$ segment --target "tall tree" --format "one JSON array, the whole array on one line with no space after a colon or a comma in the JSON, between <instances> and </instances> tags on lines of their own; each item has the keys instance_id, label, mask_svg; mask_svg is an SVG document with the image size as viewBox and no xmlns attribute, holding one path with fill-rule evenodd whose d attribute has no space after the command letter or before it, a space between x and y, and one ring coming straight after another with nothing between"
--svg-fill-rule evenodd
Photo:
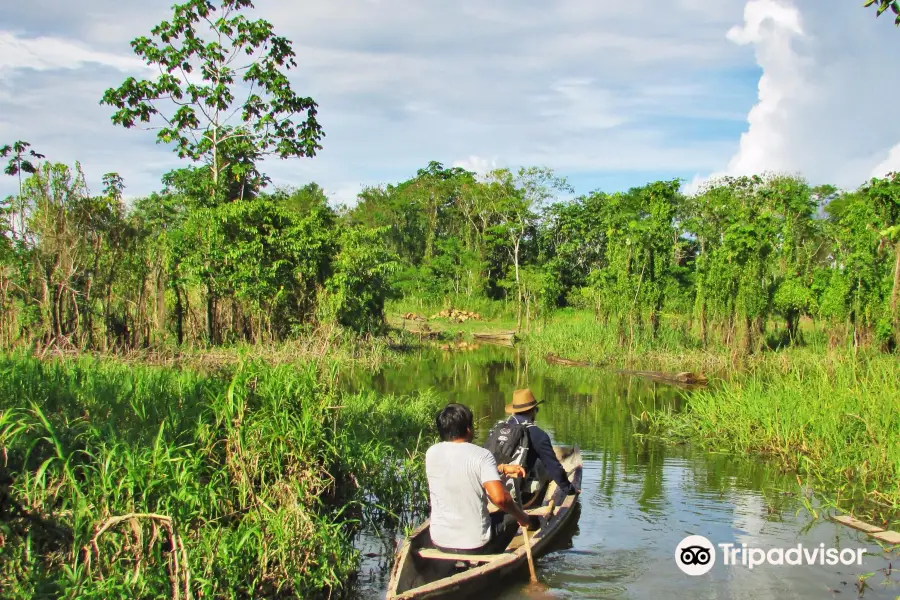
<instances>
[{"instance_id":1,"label":"tall tree","mask_svg":"<svg viewBox=\"0 0 900 600\"><path fill-rule=\"evenodd\" d=\"M173 144L179 157L202 162L208 170L211 185L208 190L211 207L220 204L228 190L226 183L260 179L255 164L269 154L282 158L314 156L323 133L316 119L317 105L311 98L298 96L292 89L286 72L297 64L290 40L274 34L272 24L264 20L250 20L242 12L253 8L252 0L191 0L174 6L173 18L154 27L150 37L139 37L132 41L134 52L161 73L154 79L138 80L130 76L120 87L106 90L101 102L117 109L112 118L113 123L129 128L142 124L156 123L158 142ZM215 325L216 298L214 281L210 278L207 282L207 324L210 341L216 341Z\"/></svg>"},{"instance_id":2,"label":"tall tree","mask_svg":"<svg viewBox=\"0 0 900 600\"><path fill-rule=\"evenodd\" d=\"M521 311L524 298L524 291L521 273L523 243L534 234L537 223L545 204L554 197L556 193L571 193L572 189L565 178L556 176L551 169L544 167L519 168L515 174L508 169L498 169L489 174L490 204L498 222L494 228L500 238L505 238L507 250L511 260L518 299L517 306L517 328L521 328Z\"/></svg>"},{"instance_id":3,"label":"tall tree","mask_svg":"<svg viewBox=\"0 0 900 600\"><path fill-rule=\"evenodd\" d=\"M10 158L4 169L4 173L18 178L18 201L10 205L10 217L17 207L19 215L18 232L24 232L26 217L22 196L23 184L22 173L32 174L36 173L40 162L46 156L30 149L31 143L20 140L0 148L0 158ZM10 230L15 237L17 227L10 221Z\"/></svg>"}]
</instances>

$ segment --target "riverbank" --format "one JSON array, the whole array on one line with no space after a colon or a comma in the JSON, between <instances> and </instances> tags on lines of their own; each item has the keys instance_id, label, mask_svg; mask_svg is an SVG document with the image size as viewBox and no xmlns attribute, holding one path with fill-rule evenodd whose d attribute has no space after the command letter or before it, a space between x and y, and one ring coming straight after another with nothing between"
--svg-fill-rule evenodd
<instances>
[{"instance_id":1,"label":"riverbank","mask_svg":"<svg viewBox=\"0 0 900 600\"><path fill-rule=\"evenodd\" d=\"M243 361L213 377L193 371L85 358L42 361L19 354L0 357L0 447L2 451L0 501L4 517L0 534L0 585L6 598L61 597L325 597L345 586L357 568L358 556L351 539L358 523L391 517L381 507L396 507L423 497L420 462L437 402L428 392L395 399L370 393L340 394L329 384L336 365L310 362L276 366Z\"/></svg>"},{"instance_id":2,"label":"riverbank","mask_svg":"<svg viewBox=\"0 0 900 600\"><path fill-rule=\"evenodd\" d=\"M410 359L405 351L457 338L460 332L503 330L511 324L503 316L460 323L425 321L440 339L395 331L386 338L347 338L337 333L271 348L165 351L114 358L0 356L0 487L5 517L0 548L0 585L13 599L50 595L87 597L169 595L186 586L205 595L294 596L313 598L343 589L359 564L352 537L360 526L401 532L428 503L420 457L431 441L431 419L441 402L416 375L386 372L384 378L403 378L405 387L399 397L384 391L380 374L352 393L340 392L333 382L347 371L370 372L378 366ZM486 426L514 387L533 384L541 372L571 381L572 368L545 364L546 352L605 365L598 369L576 370L585 381L572 401L597 395L578 410L599 411L606 400L616 399L615 418L633 425L619 425L616 447L626 447L635 432L732 455L764 455L842 507L880 525L900 512L900 416L897 357L883 354L848 354L811 346L735 356L720 350L678 349L676 332L654 346L637 343L617 353L617 333L576 311L566 311L526 333L515 355L516 377L497 390L491 410L478 417ZM708 389L678 394L676 402L657 400L657 388L643 381L633 403L631 382L612 373L618 366L703 371L712 377ZM558 429L591 441L598 433L580 429L580 411L556 415L551 404L544 413ZM451 353L439 354L454 390L474 376L471 365L459 369ZM603 373L606 389L600 394L590 374ZM547 378L546 397L572 392L553 388ZM486 389L469 381L476 399L484 397Z\"/></svg>"},{"instance_id":3,"label":"riverbank","mask_svg":"<svg viewBox=\"0 0 900 600\"><path fill-rule=\"evenodd\" d=\"M780 464L784 470L795 472L830 502L844 510L852 511L882 525L897 523L900 518L900 370L896 357L879 355L853 356L836 354L816 355L797 350L756 363L753 370L691 394L683 412L660 414L654 429L668 438L696 443L707 449L729 453L751 453L766 456Z\"/></svg>"},{"instance_id":4,"label":"riverbank","mask_svg":"<svg viewBox=\"0 0 900 600\"><path fill-rule=\"evenodd\" d=\"M561 310L520 335L521 347L532 364L543 362L548 353L590 363L601 369L623 368L702 373L710 377L710 385L687 395L681 411L636 415L649 433L680 443L691 442L711 451L765 456L802 478L831 503L885 525L900 518L900 357L872 350L855 352L841 348L829 348L826 337L810 323L802 323L804 345L781 347L779 330L770 331L765 350L748 354L723 346L698 347L676 322L661 328L659 338L649 339L645 334L598 323L590 311ZM495 319L454 324L441 319L427 321L431 329L442 331L446 338L478 331L515 330L515 319L495 306ZM480 307L488 315L490 307Z\"/></svg>"},{"instance_id":5,"label":"riverbank","mask_svg":"<svg viewBox=\"0 0 900 600\"><path fill-rule=\"evenodd\" d=\"M390 306L389 322L396 330L409 333L421 339L432 339L442 342L471 339L474 333L516 332L516 337L525 352L534 360L543 359L548 353L579 361L587 361L599 366L644 370L701 371L723 374L727 371L746 368L767 354L747 355L732 347L713 344L705 348L695 342L685 331L686 323L679 319L664 319L659 335L653 339L648 332L631 328L623 324L598 322L592 310L560 309L517 330L516 317L503 304L480 302L464 309L479 314L480 318L460 322L437 316L441 307L404 302ZM813 332L811 341L818 343L819 339Z\"/></svg>"},{"instance_id":6,"label":"riverbank","mask_svg":"<svg viewBox=\"0 0 900 600\"><path fill-rule=\"evenodd\" d=\"M287 341L269 344L236 343L209 347L202 344L186 344L182 346L163 344L151 347L124 351L92 352L57 346L45 347L18 347L18 351L26 351L43 359L74 359L88 357L130 364L194 369L203 373L226 371L242 363L253 361L273 366L312 362L346 365L351 363L376 368L403 360L405 351L420 345L422 338L400 328L389 329L384 335L369 335L359 334L337 325L327 325L303 330ZM0 348L0 353L10 351Z\"/></svg>"}]
</instances>

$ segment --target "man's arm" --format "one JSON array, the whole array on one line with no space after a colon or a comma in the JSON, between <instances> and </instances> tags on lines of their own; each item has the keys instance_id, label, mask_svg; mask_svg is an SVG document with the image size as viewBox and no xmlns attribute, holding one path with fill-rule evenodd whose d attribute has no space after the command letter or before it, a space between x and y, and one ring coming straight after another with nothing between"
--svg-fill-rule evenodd
<instances>
[{"instance_id":1,"label":"man's arm","mask_svg":"<svg viewBox=\"0 0 900 600\"><path fill-rule=\"evenodd\" d=\"M522 527L533 530L539 528L539 519L524 512L513 499L504 485L499 481L489 481L482 484L491 502L503 511L513 516Z\"/></svg>"},{"instance_id":2,"label":"man's arm","mask_svg":"<svg viewBox=\"0 0 900 600\"><path fill-rule=\"evenodd\" d=\"M574 488L569 481L565 470L557 458L552 446L549 436L542 430L536 427L532 427L527 430L532 444L547 471L549 475L567 495L575 492Z\"/></svg>"},{"instance_id":3,"label":"man's arm","mask_svg":"<svg viewBox=\"0 0 900 600\"><path fill-rule=\"evenodd\" d=\"M501 464L497 466L499 474L511 477L519 477L524 478L526 474L524 467L517 465L513 465Z\"/></svg>"}]
</instances>

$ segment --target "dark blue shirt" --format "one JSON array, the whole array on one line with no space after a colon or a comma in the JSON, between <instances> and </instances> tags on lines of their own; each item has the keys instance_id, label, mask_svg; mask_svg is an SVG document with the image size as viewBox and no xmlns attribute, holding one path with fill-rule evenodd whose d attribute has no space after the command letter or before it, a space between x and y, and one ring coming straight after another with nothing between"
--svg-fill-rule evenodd
<instances>
[{"instance_id":1,"label":"dark blue shirt","mask_svg":"<svg viewBox=\"0 0 900 600\"><path fill-rule=\"evenodd\" d=\"M526 469L530 472L538 458L540 458L550 477L567 495L572 493L571 485L567 477L565 470L555 455L549 435L534 424L526 429L529 439L529 448L526 460ZM516 422L520 424L533 423L530 419L518 414L509 416L507 422Z\"/></svg>"}]
</instances>

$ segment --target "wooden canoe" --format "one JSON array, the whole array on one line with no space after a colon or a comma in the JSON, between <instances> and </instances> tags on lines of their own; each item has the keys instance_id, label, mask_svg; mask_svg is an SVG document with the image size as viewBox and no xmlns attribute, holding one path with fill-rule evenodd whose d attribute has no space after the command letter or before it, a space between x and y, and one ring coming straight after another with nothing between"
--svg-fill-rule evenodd
<instances>
[{"instance_id":1,"label":"wooden canoe","mask_svg":"<svg viewBox=\"0 0 900 600\"><path fill-rule=\"evenodd\" d=\"M492 332L490 333L472 333L474 339L480 341L484 341L498 343L508 343L510 344L514 342L516 338L516 332Z\"/></svg>"},{"instance_id":2,"label":"wooden canoe","mask_svg":"<svg viewBox=\"0 0 900 600\"><path fill-rule=\"evenodd\" d=\"M434 548L430 538L429 525L428 520L412 532L403 542L396 554L385 600L417 600L429 598L452 598L482 597L477 594L486 587L496 585L499 579L518 571L527 564L526 550L521 529L503 553L483 556L446 554ZM552 481L548 487L542 506L526 511L540 517L541 529L529 534L532 556L537 557L550 550L553 542L577 516L577 495L565 496ZM578 448L555 447L554 450L576 488L581 489L582 459Z\"/></svg>"}]
</instances>

